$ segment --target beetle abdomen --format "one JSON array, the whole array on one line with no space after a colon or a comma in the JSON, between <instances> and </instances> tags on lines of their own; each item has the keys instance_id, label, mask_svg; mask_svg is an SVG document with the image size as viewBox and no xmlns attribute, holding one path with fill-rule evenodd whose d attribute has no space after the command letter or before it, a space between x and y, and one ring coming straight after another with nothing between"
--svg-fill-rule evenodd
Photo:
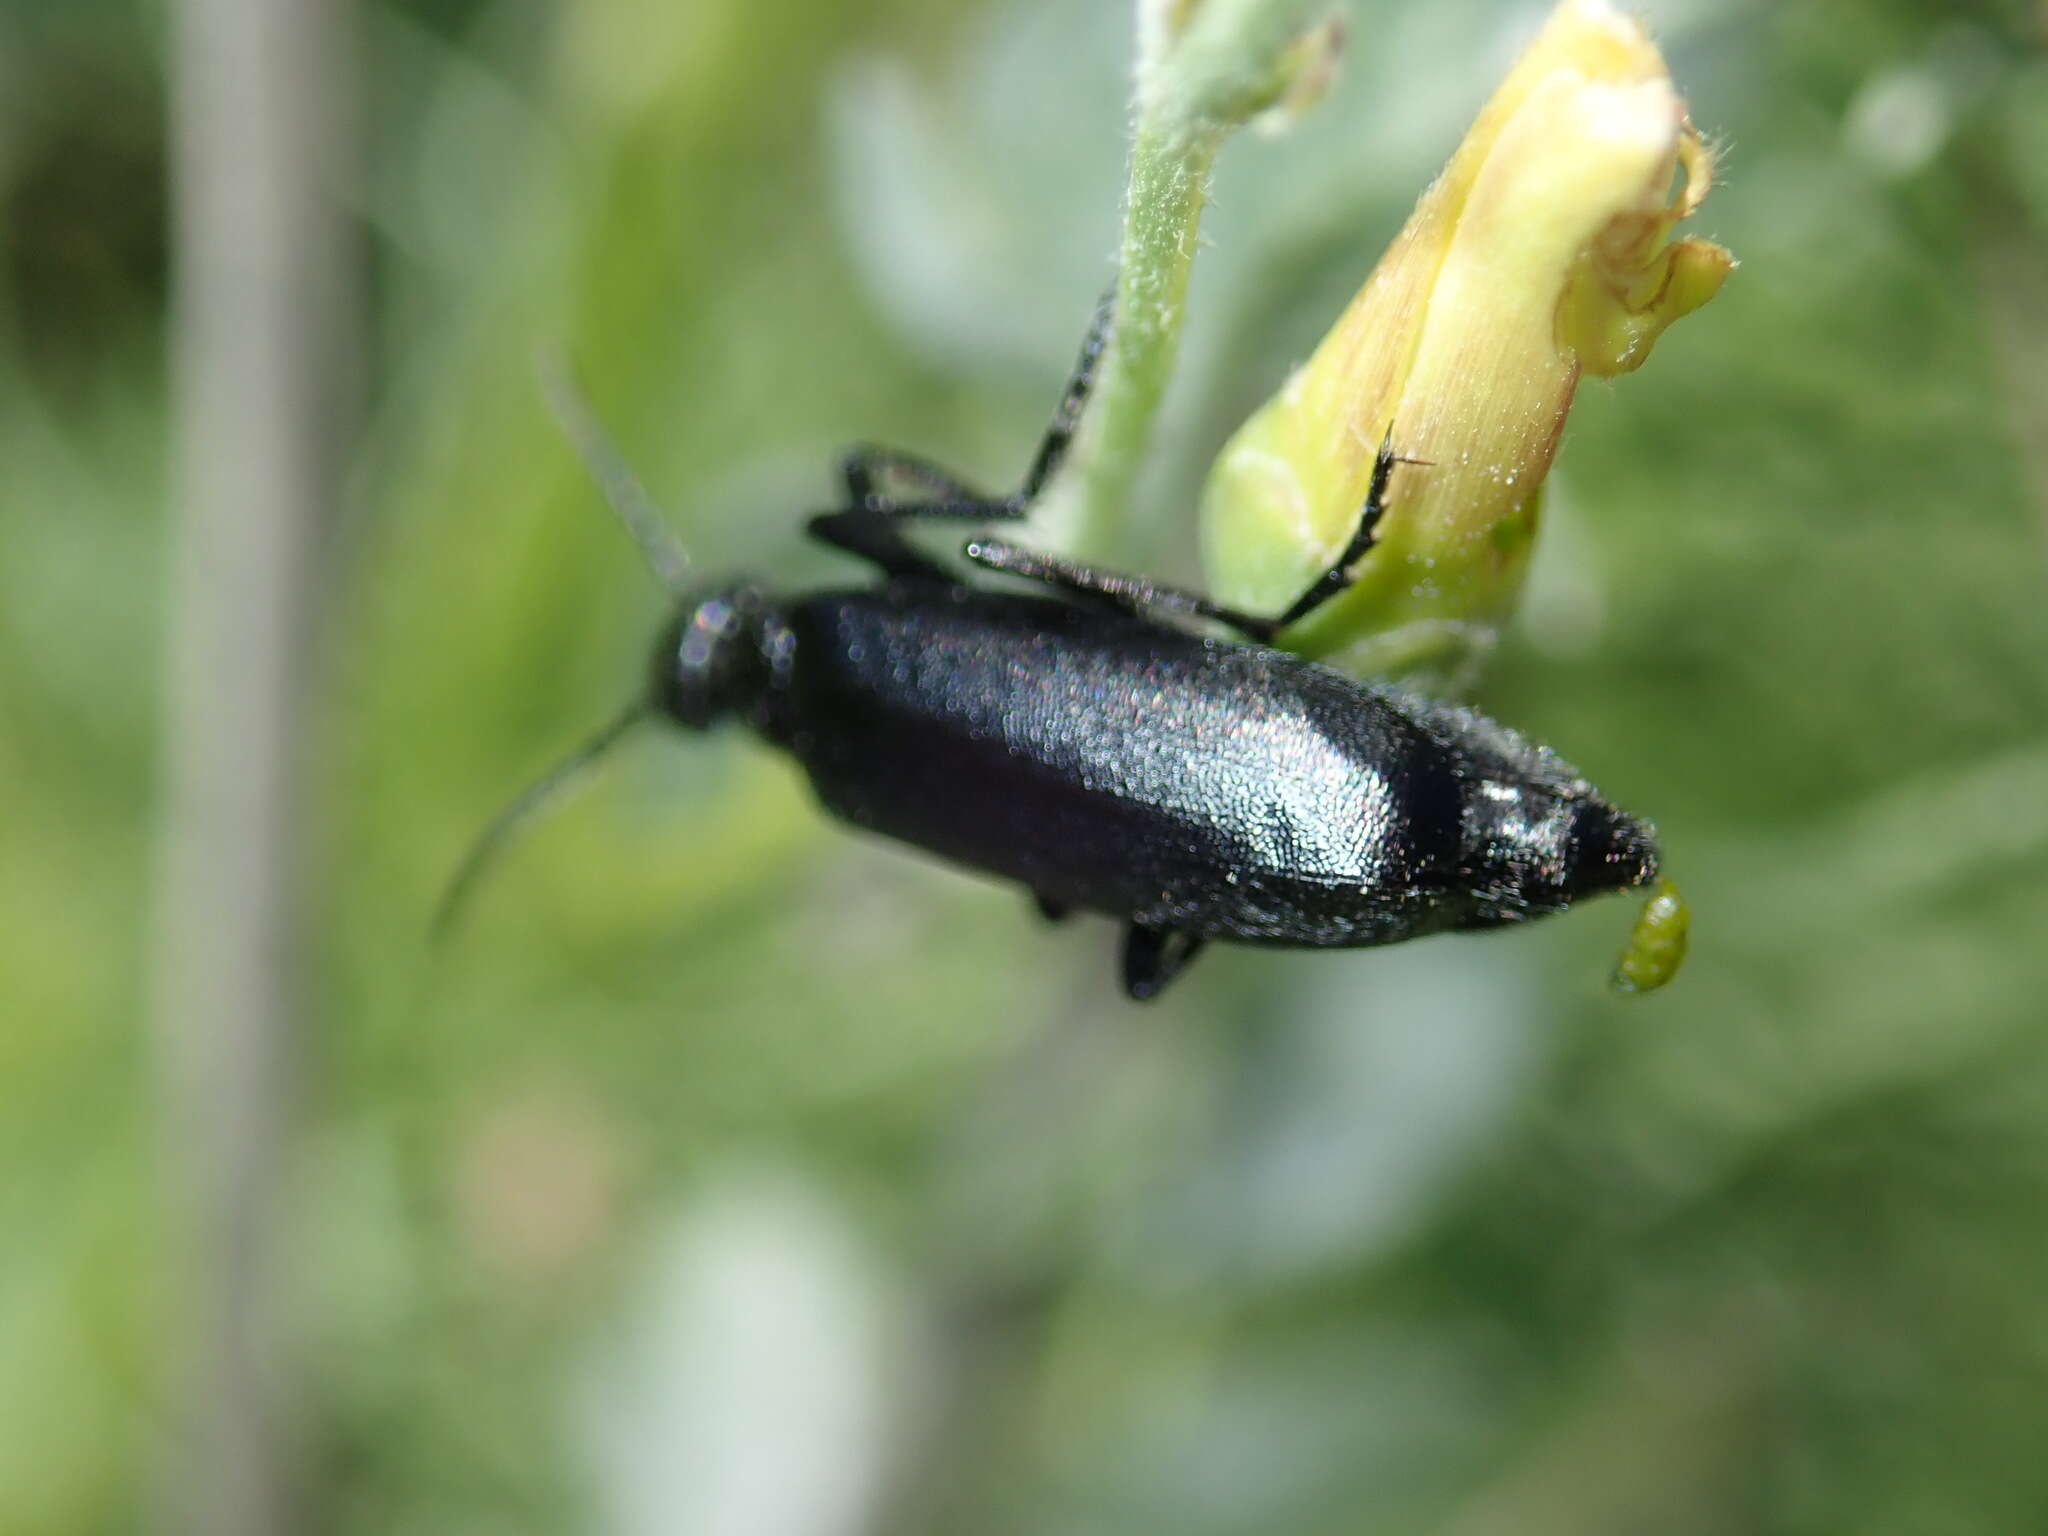
<instances>
[{"instance_id":1,"label":"beetle abdomen","mask_svg":"<svg viewBox=\"0 0 2048 1536\"><path fill-rule=\"evenodd\" d=\"M761 725L804 764L825 806L853 823L1027 885L1049 900L1208 937L1346 946L1382 942L1450 925L1464 912L1457 894L1458 783L1444 753L1393 697L1281 652L1218 643L1123 615L1030 597L959 591L948 600L918 589L825 593L793 603L787 613L797 650L787 699Z\"/></svg>"}]
</instances>

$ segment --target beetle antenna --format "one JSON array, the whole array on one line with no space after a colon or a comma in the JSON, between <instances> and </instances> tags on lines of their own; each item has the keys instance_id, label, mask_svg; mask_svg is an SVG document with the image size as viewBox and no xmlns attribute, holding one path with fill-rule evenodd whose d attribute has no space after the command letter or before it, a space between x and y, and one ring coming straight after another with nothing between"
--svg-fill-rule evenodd
<instances>
[{"instance_id":1,"label":"beetle antenna","mask_svg":"<svg viewBox=\"0 0 2048 1536\"><path fill-rule=\"evenodd\" d=\"M542 350L538 362L541 386L554 418L599 489L613 514L628 532L654 574L672 594L682 594L691 562L661 513L594 412L565 357L551 348Z\"/></svg>"},{"instance_id":2,"label":"beetle antenna","mask_svg":"<svg viewBox=\"0 0 2048 1536\"><path fill-rule=\"evenodd\" d=\"M645 701L636 701L520 793L493 817L473 842L438 903L430 931L431 942L438 946L447 938L480 878L517 830L581 776L649 712Z\"/></svg>"}]
</instances>

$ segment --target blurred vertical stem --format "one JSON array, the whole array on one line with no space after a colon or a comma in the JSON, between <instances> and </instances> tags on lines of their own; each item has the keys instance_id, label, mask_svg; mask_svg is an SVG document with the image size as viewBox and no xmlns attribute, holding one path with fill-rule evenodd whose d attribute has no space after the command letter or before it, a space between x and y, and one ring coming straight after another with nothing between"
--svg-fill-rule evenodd
<instances>
[{"instance_id":1,"label":"blurred vertical stem","mask_svg":"<svg viewBox=\"0 0 2048 1536\"><path fill-rule=\"evenodd\" d=\"M172 1390L161 1459L164 1528L221 1536L264 1536L309 1525L293 1496L292 1451L297 1392L280 1344L280 1278L300 1030L296 977L310 645L318 596L315 549L334 500L349 287L343 230L328 191L341 161L351 83L342 0L180 0L172 14L172 134L176 277L172 345L178 509L173 527L153 986L171 1303L165 1322Z\"/></svg>"},{"instance_id":2,"label":"blurred vertical stem","mask_svg":"<svg viewBox=\"0 0 2048 1536\"><path fill-rule=\"evenodd\" d=\"M1066 483L1057 489L1054 515L1066 524L1068 547L1086 557L1113 556L1177 352L1191 267L1214 158L1229 133L1260 113L1286 102L1302 82L1321 79L1340 36L1328 0L1137 0L1138 52L1136 116L1120 250L1116 330Z\"/></svg>"}]
</instances>

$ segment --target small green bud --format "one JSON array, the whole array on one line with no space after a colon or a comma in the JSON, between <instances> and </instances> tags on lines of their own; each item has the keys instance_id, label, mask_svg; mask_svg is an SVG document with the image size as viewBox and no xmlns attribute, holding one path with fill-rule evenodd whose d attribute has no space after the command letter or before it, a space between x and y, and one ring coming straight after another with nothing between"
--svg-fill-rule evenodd
<instances>
[{"instance_id":1,"label":"small green bud","mask_svg":"<svg viewBox=\"0 0 2048 1536\"><path fill-rule=\"evenodd\" d=\"M1236 434L1213 466L1203 500L1204 554L1211 588L1227 603L1256 612L1282 610L1343 547L1354 529L1382 439L1412 461L1396 471L1379 542L1352 589L1283 637L1283 644L1361 675L1400 676L1422 686L1454 691L1512 610L1528 563L1543 484L1579 378L1636 369L1666 325L1712 298L1734 261L1709 241L1670 238L1672 226L1697 208L1712 180L1712 155L1690 126L1658 52L1640 26L1600 0L1566 0L1491 100L1352 304L1309 361Z\"/></svg>"},{"instance_id":2,"label":"small green bud","mask_svg":"<svg viewBox=\"0 0 2048 1536\"><path fill-rule=\"evenodd\" d=\"M1615 990L1631 994L1656 990L1670 981L1681 967L1687 951L1690 911L1671 880L1661 878L1634 925L1629 944L1617 963L1609 982Z\"/></svg>"}]
</instances>

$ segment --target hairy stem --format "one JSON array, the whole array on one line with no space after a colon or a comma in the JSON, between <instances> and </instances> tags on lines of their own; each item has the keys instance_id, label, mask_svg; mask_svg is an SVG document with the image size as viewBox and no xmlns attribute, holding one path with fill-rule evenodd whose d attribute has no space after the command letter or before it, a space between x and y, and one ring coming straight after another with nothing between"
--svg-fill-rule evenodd
<instances>
[{"instance_id":1,"label":"hairy stem","mask_svg":"<svg viewBox=\"0 0 2048 1536\"><path fill-rule=\"evenodd\" d=\"M1301 60L1297 46L1331 0L1139 0L1138 100L1121 239L1116 332L1055 514L1069 529L1068 546L1088 559L1114 555L1129 521L1132 494L1176 357L1200 223L1216 153L1232 131L1282 98Z\"/></svg>"}]
</instances>

